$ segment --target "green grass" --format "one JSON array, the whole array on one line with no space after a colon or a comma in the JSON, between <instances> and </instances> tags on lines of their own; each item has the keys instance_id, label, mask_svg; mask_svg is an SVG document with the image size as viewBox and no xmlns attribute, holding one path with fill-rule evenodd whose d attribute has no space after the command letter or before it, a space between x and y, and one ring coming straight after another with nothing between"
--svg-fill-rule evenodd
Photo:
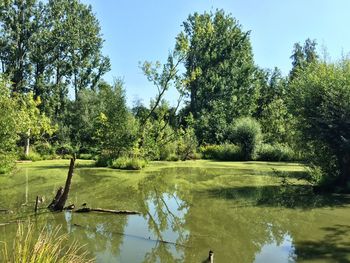
<instances>
[{"instance_id":1,"label":"green grass","mask_svg":"<svg viewBox=\"0 0 350 263\"><path fill-rule=\"evenodd\" d=\"M37 238L33 238L34 225L30 223L26 225L19 223L16 238L14 239L12 247L8 247L7 243L3 243L2 258L5 260L2 262L21 263L86 263L93 262L93 259L88 259L86 251L83 251L83 247L74 242L69 245L65 245L69 235L64 234L60 234L60 226L50 230L46 227L43 228Z\"/></svg>"}]
</instances>

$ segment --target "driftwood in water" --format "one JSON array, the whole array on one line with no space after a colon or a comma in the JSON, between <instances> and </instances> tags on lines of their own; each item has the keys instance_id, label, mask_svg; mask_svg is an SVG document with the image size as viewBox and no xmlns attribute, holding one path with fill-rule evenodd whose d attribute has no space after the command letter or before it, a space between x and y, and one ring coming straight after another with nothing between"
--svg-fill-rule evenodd
<instances>
[{"instance_id":1,"label":"driftwood in water","mask_svg":"<svg viewBox=\"0 0 350 263\"><path fill-rule=\"evenodd\" d=\"M68 173L64 190L63 189L62 187L58 190L54 199L52 202L48 207L51 211L62 211L68 198L69 191L70 189L71 181L73 174L75 161L75 157L72 157L70 161L70 165Z\"/></svg>"},{"instance_id":2,"label":"driftwood in water","mask_svg":"<svg viewBox=\"0 0 350 263\"><path fill-rule=\"evenodd\" d=\"M137 211L121 210L114 210L98 208L90 208L84 207L73 211L79 213L96 212L108 213L119 214L125 214L130 215L141 214L141 213Z\"/></svg>"}]
</instances>

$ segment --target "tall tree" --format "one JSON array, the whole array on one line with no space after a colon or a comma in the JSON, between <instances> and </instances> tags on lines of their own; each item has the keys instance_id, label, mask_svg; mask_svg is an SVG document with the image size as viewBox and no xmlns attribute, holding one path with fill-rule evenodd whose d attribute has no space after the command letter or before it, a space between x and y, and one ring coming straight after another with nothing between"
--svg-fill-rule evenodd
<instances>
[{"instance_id":1,"label":"tall tree","mask_svg":"<svg viewBox=\"0 0 350 263\"><path fill-rule=\"evenodd\" d=\"M3 6L1 14L0 27L0 56L2 72L9 76L13 85L13 90L17 92L24 92L28 90L28 86L30 82L30 77L32 69L29 58L29 54L32 46L34 30L35 30L33 19L32 20L36 7L36 0L14 0L4 5Z\"/></svg>"},{"instance_id":2,"label":"tall tree","mask_svg":"<svg viewBox=\"0 0 350 263\"><path fill-rule=\"evenodd\" d=\"M305 42L303 46L299 43L295 43L292 55L290 58L292 59L292 69L290 73L290 79L292 80L296 77L297 77L298 72L305 69L306 67L312 63L317 61L318 57L316 49L317 44L316 40L312 40L308 38Z\"/></svg>"},{"instance_id":3,"label":"tall tree","mask_svg":"<svg viewBox=\"0 0 350 263\"><path fill-rule=\"evenodd\" d=\"M222 141L224 138L227 124L231 122L233 118L243 115L250 115L255 111L258 92L254 74L256 70L253 60L252 50L249 38L249 32L244 32L237 20L226 14L221 9L214 13L194 14L189 16L187 20L183 23L184 30L177 36L177 50L185 54L185 64L187 82L186 89L190 99L189 103L190 111L197 122L196 134L201 142L209 142L214 143Z\"/></svg>"}]
</instances>

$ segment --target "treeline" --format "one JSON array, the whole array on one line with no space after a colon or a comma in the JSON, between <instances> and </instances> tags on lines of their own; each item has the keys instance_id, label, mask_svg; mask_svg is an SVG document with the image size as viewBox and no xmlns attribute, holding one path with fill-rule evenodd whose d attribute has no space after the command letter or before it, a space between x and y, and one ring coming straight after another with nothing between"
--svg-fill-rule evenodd
<instances>
[{"instance_id":1,"label":"treeline","mask_svg":"<svg viewBox=\"0 0 350 263\"><path fill-rule=\"evenodd\" d=\"M10 157L28 159L55 158L74 153L83 158L96 158L97 165L134 169L142 168L147 160L181 160L201 158L224 160L306 161L312 166L311 181L332 188L345 188L350 178L350 109L349 62L345 59L338 63L331 63L321 60L316 51L316 42L308 39L302 44L296 43L292 52L292 68L288 76L283 76L279 69L268 70L259 68L254 62L249 31L244 31L238 21L221 10L209 13L191 14L183 24L183 29L176 38L174 48L164 65L158 62L144 62L141 67L147 79L153 83L158 93L148 106L137 102L131 109L127 107L123 85L118 79L112 85L102 80L103 74L110 69L109 59L101 53L103 41L98 22L90 8L76 0L60 0L40 2L33 0L9 0L1 3L0 23L1 99L0 153L2 170L6 170L12 162ZM177 89L179 96L177 105L172 107L163 97L171 87Z\"/></svg>"}]
</instances>

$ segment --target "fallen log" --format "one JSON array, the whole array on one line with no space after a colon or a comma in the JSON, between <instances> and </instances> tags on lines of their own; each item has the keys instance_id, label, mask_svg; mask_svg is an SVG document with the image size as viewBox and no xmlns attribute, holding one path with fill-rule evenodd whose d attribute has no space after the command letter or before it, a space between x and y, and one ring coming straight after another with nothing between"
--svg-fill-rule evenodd
<instances>
[{"instance_id":1,"label":"fallen log","mask_svg":"<svg viewBox=\"0 0 350 263\"><path fill-rule=\"evenodd\" d=\"M98 212L103 213L122 214L133 215L140 214L142 214L141 213L137 211L121 210L114 210L98 208L90 208L85 207L75 210L73 210L74 212L79 213Z\"/></svg>"}]
</instances>

